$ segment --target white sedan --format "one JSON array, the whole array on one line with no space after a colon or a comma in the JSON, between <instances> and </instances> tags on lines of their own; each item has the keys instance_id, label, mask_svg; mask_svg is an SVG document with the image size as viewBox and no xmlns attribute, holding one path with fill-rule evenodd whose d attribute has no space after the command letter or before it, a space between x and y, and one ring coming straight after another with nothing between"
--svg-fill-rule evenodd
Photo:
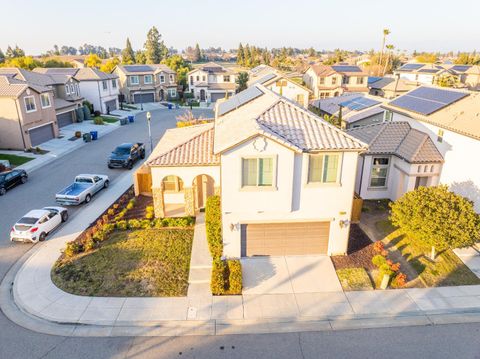
<instances>
[{"instance_id":1,"label":"white sedan","mask_svg":"<svg viewBox=\"0 0 480 359\"><path fill-rule=\"evenodd\" d=\"M10 234L10 241L31 242L36 243L36 242L45 240L46 236L68 219L68 213L66 208L62 207L45 207L42 209L32 210L22 217L12 228Z\"/></svg>"}]
</instances>

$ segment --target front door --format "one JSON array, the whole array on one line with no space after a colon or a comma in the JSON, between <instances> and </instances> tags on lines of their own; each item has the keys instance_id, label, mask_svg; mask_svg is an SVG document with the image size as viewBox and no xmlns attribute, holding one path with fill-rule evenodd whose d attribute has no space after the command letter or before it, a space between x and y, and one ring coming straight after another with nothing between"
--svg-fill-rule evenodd
<instances>
[{"instance_id":1,"label":"front door","mask_svg":"<svg viewBox=\"0 0 480 359\"><path fill-rule=\"evenodd\" d=\"M165 98L164 89L160 89L159 94L160 101L163 101Z\"/></svg>"},{"instance_id":2,"label":"front door","mask_svg":"<svg viewBox=\"0 0 480 359\"><path fill-rule=\"evenodd\" d=\"M205 91L206 90L202 89L200 91L200 99L201 101L205 101Z\"/></svg>"}]
</instances>

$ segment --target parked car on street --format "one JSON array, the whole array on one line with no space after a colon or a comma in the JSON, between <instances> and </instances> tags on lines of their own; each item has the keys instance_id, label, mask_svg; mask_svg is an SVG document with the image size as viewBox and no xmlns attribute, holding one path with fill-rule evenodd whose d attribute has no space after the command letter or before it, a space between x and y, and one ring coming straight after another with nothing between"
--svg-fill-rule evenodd
<instances>
[{"instance_id":1,"label":"parked car on street","mask_svg":"<svg viewBox=\"0 0 480 359\"><path fill-rule=\"evenodd\" d=\"M28 176L25 170L10 170L12 171L0 172L0 196L6 194L7 190L8 190L20 184L26 183L28 179Z\"/></svg>"},{"instance_id":2,"label":"parked car on street","mask_svg":"<svg viewBox=\"0 0 480 359\"><path fill-rule=\"evenodd\" d=\"M84 202L89 203L94 194L95 194L102 189L109 187L109 179L107 175L93 174L81 174L75 177L74 183L64 189L56 194L56 202L66 205L77 205Z\"/></svg>"},{"instance_id":3,"label":"parked car on street","mask_svg":"<svg viewBox=\"0 0 480 359\"><path fill-rule=\"evenodd\" d=\"M68 212L66 208L60 207L44 207L43 209L31 210L26 214L11 228L10 237L10 241L31 242L35 243L39 241L44 241L48 234L49 234L64 222L68 220Z\"/></svg>"},{"instance_id":4,"label":"parked car on street","mask_svg":"<svg viewBox=\"0 0 480 359\"><path fill-rule=\"evenodd\" d=\"M108 160L108 168L125 168L132 169L134 164L137 160L145 158L145 147L143 143L124 143L117 147L111 154Z\"/></svg>"}]
</instances>

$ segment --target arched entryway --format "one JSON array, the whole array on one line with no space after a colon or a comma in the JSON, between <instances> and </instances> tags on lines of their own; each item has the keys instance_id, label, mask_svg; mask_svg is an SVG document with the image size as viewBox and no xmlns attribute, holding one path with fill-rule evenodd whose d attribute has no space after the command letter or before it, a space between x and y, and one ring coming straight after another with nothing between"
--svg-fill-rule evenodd
<instances>
[{"instance_id":1,"label":"arched entryway","mask_svg":"<svg viewBox=\"0 0 480 359\"><path fill-rule=\"evenodd\" d=\"M163 178L162 183L163 197L164 209L165 217L179 217L185 215L185 203L184 188L184 184L183 180L179 177L174 175L168 175Z\"/></svg>"},{"instance_id":2,"label":"arched entryway","mask_svg":"<svg viewBox=\"0 0 480 359\"><path fill-rule=\"evenodd\" d=\"M200 92L200 99L201 101L205 101L206 95L206 93L204 89L201 89Z\"/></svg>"},{"instance_id":3,"label":"arched entryway","mask_svg":"<svg viewBox=\"0 0 480 359\"><path fill-rule=\"evenodd\" d=\"M194 192L194 205L195 211L201 210L201 209L205 208L207 198L215 194L215 183L212 177L208 175L202 174L196 176L193 181L192 185Z\"/></svg>"},{"instance_id":4,"label":"arched entryway","mask_svg":"<svg viewBox=\"0 0 480 359\"><path fill-rule=\"evenodd\" d=\"M164 89L160 89L159 94L160 101L164 101L165 99L165 94Z\"/></svg>"}]
</instances>

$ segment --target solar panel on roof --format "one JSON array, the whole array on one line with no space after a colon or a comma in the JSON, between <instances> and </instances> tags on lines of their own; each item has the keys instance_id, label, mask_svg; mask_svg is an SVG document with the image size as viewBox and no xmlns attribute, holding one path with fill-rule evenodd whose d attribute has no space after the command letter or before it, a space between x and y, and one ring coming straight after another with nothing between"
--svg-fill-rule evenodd
<instances>
[{"instance_id":1,"label":"solar panel on roof","mask_svg":"<svg viewBox=\"0 0 480 359\"><path fill-rule=\"evenodd\" d=\"M147 72L152 70L150 66L144 65L129 65L124 67L130 72Z\"/></svg>"},{"instance_id":2,"label":"solar panel on roof","mask_svg":"<svg viewBox=\"0 0 480 359\"><path fill-rule=\"evenodd\" d=\"M371 107L380 103L381 102L377 101L367 98L363 97L359 97L340 103L339 105L347 108L351 110L362 110Z\"/></svg>"},{"instance_id":3,"label":"solar panel on roof","mask_svg":"<svg viewBox=\"0 0 480 359\"><path fill-rule=\"evenodd\" d=\"M466 65L456 65L452 67L452 70L459 72L464 72L468 70L472 66Z\"/></svg>"},{"instance_id":4,"label":"solar panel on roof","mask_svg":"<svg viewBox=\"0 0 480 359\"><path fill-rule=\"evenodd\" d=\"M427 73L436 73L440 70L438 69L421 69L419 70L418 71L418 72Z\"/></svg>"},{"instance_id":5,"label":"solar panel on roof","mask_svg":"<svg viewBox=\"0 0 480 359\"><path fill-rule=\"evenodd\" d=\"M253 83L255 84L257 83L262 84L276 77L277 75L273 73L271 73L262 77Z\"/></svg>"},{"instance_id":6,"label":"solar panel on roof","mask_svg":"<svg viewBox=\"0 0 480 359\"><path fill-rule=\"evenodd\" d=\"M452 91L426 87L420 87L390 102L391 105L425 115L429 115L469 95L468 93Z\"/></svg>"},{"instance_id":7,"label":"solar panel on roof","mask_svg":"<svg viewBox=\"0 0 480 359\"><path fill-rule=\"evenodd\" d=\"M255 86L252 86L240 92L224 102L220 103L218 106L218 115L221 116L241 106L262 95L264 91L262 91Z\"/></svg>"},{"instance_id":8,"label":"solar panel on roof","mask_svg":"<svg viewBox=\"0 0 480 359\"><path fill-rule=\"evenodd\" d=\"M338 65L335 65L331 66L335 71L340 72L362 72L362 70L357 66Z\"/></svg>"},{"instance_id":9,"label":"solar panel on roof","mask_svg":"<svg viewBox=\"0 0 480 359\"><path fill-rule=\"evenodd\" d=\"M413 64L406 64L399 68L398 70L403 71L412 71L417 70L424 66L424 64L415 64L411 63Z\"/></svg>"}]
</instances>

